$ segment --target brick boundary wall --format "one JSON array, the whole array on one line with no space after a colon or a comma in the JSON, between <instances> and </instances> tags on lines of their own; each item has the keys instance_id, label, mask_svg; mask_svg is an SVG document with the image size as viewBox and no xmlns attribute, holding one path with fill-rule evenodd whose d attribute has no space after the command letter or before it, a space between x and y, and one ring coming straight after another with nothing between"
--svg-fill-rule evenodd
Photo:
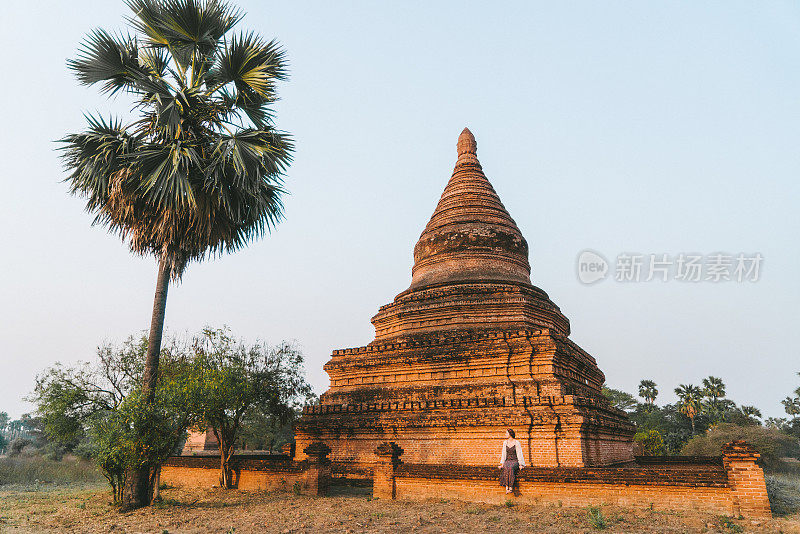
<instances>
[{"instance_id":1,"label":"brick boundary wall","mask_svg":"<svg viewBox=\"0 0 800 534\"><path fill-rule=\"evenodd\" d=\"M649 458L637 467L575 468L526 468L521 471L513 496L506 495L499 483L499 469L485 466L403 464L400 460L403 450L394 443L385 443L377 448L373 492L375 497L389 499L411 499L442 498L501 504L510 497L520 502L535 504L558 503L569 506L581 506L605 504L679 510L692 510L752 518L770 518L771 514L762 469L755 463L760 455L745 442L737 441L725 445L722 458L701 457Z\"/></svg>"},{"instance_id":2,"label":"brick boundary wall","mask_svg":"<svg viewBox=\"0 0 800 534\"><path fill-rule=\"evenodd\" d=\"M326 494L331 481L331 466L327 456L330 452L330 447L320 442L315 442L304 449L306 459L296 462L290 454L233 455L230 462L233 473L233 486L238 489L251 490L263 490L294 491L297 483L301 494L317 496ZM211 487L219 485L220 465L220 458L218 454L197 456L175 456L168 458L161 468L160 482L175 486Z\"/></svg>"},{"instance_id":3,"label":"brick boundary wall","mask_svg":"<svg viewBox=\"0 0 800 534\"><path fill-rule=\"evenodd\" d=\"M663 509L692 510L752 518L770 518L771 514L763 472L757 463L759 455L750 445L742 441L735 441L723 446L723 457L637 457L637 466L583 468L577 467L527 467L520 472L513 496L508 496L499 484L499 471L496 467L436 464L404 464L400 459L404 450L394 442L384 442L377 447L372 472L374 497L384 499L411 499L442 498L500 504L510 497L523 503L580 506L606 504ZM235 488L245 489L293 491L298 482L300 492L307 495L325 495L331 480L331 463L327 458L331 448L321 442L315 442L303 449L306 459L297 462L291 454L271 455L236 454L231 461ZM169 458L162 467L161 482L173 485L212 486L219 484L219 455L177 456Z\"/></svg>"},{"instance_id":4,"label":"brick boundary wall","mask_svg":"<svg viewBox=\"0 0 800 534\"><path fill-rule=\"evenodd\" d=\"M748 444L743 441L734 441L723 446L723 464L727 473L733 499L734 512L749 517L771 517L771 511L763 471L756 463L760 455Z\"/></svg>"}]
</instances>

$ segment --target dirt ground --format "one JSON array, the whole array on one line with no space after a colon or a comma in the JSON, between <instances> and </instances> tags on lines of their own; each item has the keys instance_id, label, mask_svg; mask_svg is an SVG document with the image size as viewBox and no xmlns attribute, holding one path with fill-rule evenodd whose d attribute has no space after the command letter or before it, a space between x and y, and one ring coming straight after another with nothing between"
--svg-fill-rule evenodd
<instances>
[{"instance_id":1,"label":"dirt ground","mask_svg":"<svg viewBox=\"0 0 800 534\"><path fill-rule=\"evenodd\" d=\"M339 490L329 497L313 498L291 494L200 489L192 490L169 488L162 491L163 501L156 506L128 513L119 513L110 502L109 492L103 487L60 488L44 487L0 490L0 532L132 533L137 532L174 533L303 533L418 532L422 533L513 532L563 533L604 531L625 533L640 532L674 533L695 532L771 532L800 533L800 515L758 522L691 512L668 512L653 510L636 510L607 506L594 510L594 521L589 509L548 506L496 506L442 500L419 502L374 500L365 491Z\"/></svg>"}]
</instances>

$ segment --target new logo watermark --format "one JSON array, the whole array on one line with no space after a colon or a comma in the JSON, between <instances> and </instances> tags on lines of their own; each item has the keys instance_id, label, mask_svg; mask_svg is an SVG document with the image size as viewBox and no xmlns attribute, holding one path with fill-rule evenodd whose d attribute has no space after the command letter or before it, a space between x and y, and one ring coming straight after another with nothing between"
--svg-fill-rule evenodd
<instances>
[{"instance_id":1,"label":"new logo watermark","mask_svg":"<svg viewBox=\"0 0 800 534\"><path fill-rule=\"evenodd\" d=\"M617 255L612 269L611 263L600 253L589 248L578 253L576 265L578 280L584 284L593 284L611 277L618 282L626 282L675 281L691 283L706 282L757 282L761 275L763 256L759 253L746 253L730 254L719 252L706 254L688 253L669 254L665 253L622 253Z\"/></svg>"},{"instance_id":2,"label":"new logo watermark","mask_svg":"<svg viewBox=\"0 0 800 534\"><path fill-rule=\"evenodd\" d=\"M583 251L578 255L577 268L578 279L585 284L592 284L604 279L607 277L609 269L608 261L599 253L588 249Z\"/></svg>"}]
</instances>

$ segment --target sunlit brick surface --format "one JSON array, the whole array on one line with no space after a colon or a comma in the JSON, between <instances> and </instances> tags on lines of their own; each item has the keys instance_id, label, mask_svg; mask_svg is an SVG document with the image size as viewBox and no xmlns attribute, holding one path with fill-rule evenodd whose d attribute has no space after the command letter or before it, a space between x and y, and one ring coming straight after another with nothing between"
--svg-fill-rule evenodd
<instances>
[{"instance_id":1,"label":"sunlit brick surface","mask_svg":"<svg viewBox=\"0 0 800 534\"><path fill-rule=\"evenodd\" d=\"M415 247L411 286L373 316L376 338L368 346L334 351L325 368L330 377L330 389L321 396L321 405L306 408L295 432L299 450L314 439L327 442L333 450L334 474L358 476L371 471L374 450L383 441L394 441L405 449L405 461L484 465L499 463L501 442L508 427L517 431L528 464L544 466L607 465L631 461L633 428L624 413L610 406L600 392L604 377L594 358L569 339L570 323L544 291L531 284L527 242L488 181L477 158L477 142L466 128L457 142L458 158L452 175L431 218Z\"/></svg>"}]
</instances>

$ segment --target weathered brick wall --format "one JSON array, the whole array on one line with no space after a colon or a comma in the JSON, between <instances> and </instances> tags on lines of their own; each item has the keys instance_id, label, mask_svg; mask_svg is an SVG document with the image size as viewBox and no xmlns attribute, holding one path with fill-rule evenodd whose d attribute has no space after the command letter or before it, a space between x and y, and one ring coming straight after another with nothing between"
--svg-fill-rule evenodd
<instances>
[{"instance_id":1,"label":"weathered brick wall","mask_svg":"<svg viewBox=\"0 0 800 534\"><path fill-rule=\"evenodd\" d=\"M182 486L196 488L208 488L219 485L219 481L220 469L205 468L186 466L164 465L161 469L160 482L172 486L178 487Z\"/></svg>"},{"instance_id":2,"label":"weathered brick wall","mask_svg":"<svg viewBox=\"0 0 800 534\"><path fill-rule=\"evenodd\" d=\"M234 473L234 487L241 490L292 491L295 483L300 481L302 493L307 493L310 488L309 479L305 471L286 472L274 471L256 471L245 469L237 469ZM162 467L161 476L161 482L178 487L182 486L206 488L219 486L219 478L220 470L201 467L183 467L166 465Z\"/></svg>"},{"instance_id":3,"label":"weathered brick wall","mask_svg":"<svg viewBox=\"0 0 800 534\"><path fill-rule=\"evenodd\" d=\"M399 460L404 451L393 443L383 443L375 452L381 473L375 478L374 494L382 498L412 499L442 498L494 503L500 503L511 497L525 503L559 503L570 506L581 506L602 504L680 510L698 510L711 513L738 515L754 518L770 517L770 510L763 473L756 463L759 454L743 442L734 442L723 448L723 458L684 457L664 459L660 462L653 458L644 459L641 466L631 465L620 467L531 467L520 470L515 494L509 497L499 483L499 471L496 467L434 464L405 464ZM392 464L386 461L391 456Z\"/></svg>"},{"instance_id":4,"label":"weathered brick wall","mask_svg":"<svg viewBox=\"0 0 800 534\"><path fill-rule=\"evenodd\" d=\"M315 449L310 446L306 447L306 460L296 461L285 455L244 455L234 456L230 463L233 474L233 487L244 490L291 491L298 482L301 493L311 495L320 495L326 492L331 475L330 462L325 458L327 451L319 451L319 444L314 443ZM205 455L207 456L179 456L169 458L162 467L160 482L175 486L210 487L219 485L220 463L219 456Z\"/></svg>"},{"instance_id":5,"label":"weathered brick wall","mask_svg":"<svg viewBox=\"0 0 800 534\"><path fill-rule=\"evenodd\" d=\"M545 329L509 331L465 332L336 351L325 367L331 378L331 389L321 397L321 405L307 407L295 430L298 444L321 439L333 447L332 459L339 463L351 462L356 469L372 462L372 451L383 441L395 441L406 449L406 458L415 462L444 462L487 466L499 461L499 449L507 427L516 430L530 465L609 465L632 460L632 438L634 430L624 413L614 408L599 394L603 378L594 359L565 337Z\"/></svg>"},{"instance_id":6,"label":"weathered brick wall","mask_svg":"<svg viewBox=\"0 0 800 534\"><path fill-rule=\"evenodd\" d=\"M582 506L608 504L623 506L648 507L652 505L654 509L695 510L720 514L733 514L733 506L729 489L725 487L696 487L607 484L540 482L519 481L518 493L514 498L519 502L534 504L562 504L566 506ZM400 476L395 479L397 499L445 498L501 504L508 498L497 481L445 479L441 480Z\"/></svg>"},{"instance_id":7,"label":"weathered brick wall","mask_svg":"<svg viewBox=\"0 0 800 534\"><path fill-rule=\"evenodd\" d=\"M571 483L585 483L599 485L636 485L688 487L729 487L726 470L718 463L704 459L692 466L677 467L667 464L644 467L626 467L610 468L606 467L588 468L563 467L559 468L532 467L520 470L517 477L521 482L566 484ZM415 464L399 463L394 472L397 477L421 478L435 480L455 479L462 480L493 481L498 484L500 472L496 467L447 465Z\"/></svg>"},{"instance_id":8,"label":"weathered brick wall","mask_svg":"<svg viewBox=\"0 0 800 534\"><path fill-rule=\"evenodd\" d=\"M723 446L723 463L727 472L729 484L733 492L735 512L750 517L769 517L771 513L763 472L756 462L760 456L750 445L743 441L735 441Z\"/></svg>"},{"instance_id":9,"label":"weathered brick wall","mask_svg":"<svg viewBox=\"0 0 800 534\"><path fill-rule=\"evenodd\" d=\"M374 449L385 440L395 442L405 450L404 460L414 463L481 465L499 465L506 426L502 420L494 426L456 426L434 425L434 421L429 417L426 428L411 428L388 424L382 429L370 428L366 423L362 429L343 429L339 432L317 433L313 436L301 431L296 432L297 449L301 450L314 439L330 443L333 449L331 460L342 464L351 463L354 469L363 468L374 463ZM581 425L565 425L557 432L556 425L536 425L530 429L517 426L517 439L521 442L526 463L530 465L549 466L611 465L632 460L631 442L625 437L604 433L594 433L588 439L582 435ZM494 408L486 408L486 418L502 419L502 407Z\"/></svg>"}]
</instances>

